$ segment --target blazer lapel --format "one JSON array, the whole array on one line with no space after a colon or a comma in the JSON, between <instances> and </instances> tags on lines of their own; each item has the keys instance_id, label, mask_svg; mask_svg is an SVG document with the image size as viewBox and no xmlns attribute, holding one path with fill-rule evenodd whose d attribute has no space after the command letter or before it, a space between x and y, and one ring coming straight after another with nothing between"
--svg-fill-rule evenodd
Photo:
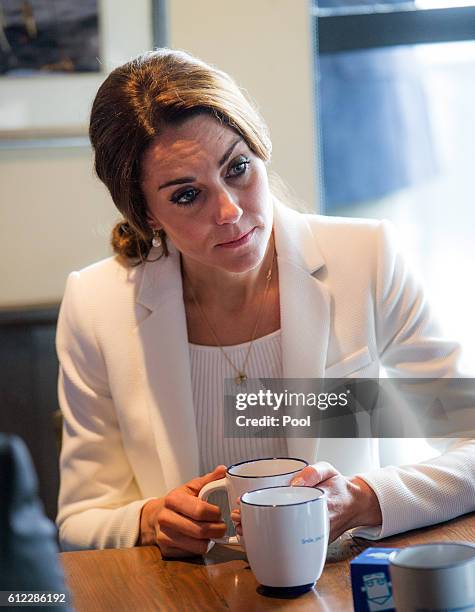
<instances>
[{"instance_id":1,"label":"blazer lapel","mask_svg":"<svg viewBox=\"0 0 475 612\"><path fill-rule=\"evenodd\" d=\"M317 240L305 216L289 209L277 202L275 209L275 237L278 256L283 372L283 378L324 378L330 327L330 297L324 284L314 276L324 265L323 257L318 247ZM316 460L317 439L309 438L288 438L287 443L289 455L303 458L312 463Z\"/></svg>"},{"instance_id":2,"label":"blazer lapel","mask_svg":"<svg viewBox=\"0 0 475 612\"><path fill-rule=\"evenodd\" d=\"M150 315L140 323L136 331L140 335L145 369L145 385L149 392L148 405L150 413L150 420L164 474L164 480L169 490L197 476L199 468L199 454L194 412L190 368L186 318L182 292L182 284L179 253L170 245L170 256L162 258L160 262L146 264L141 286L136 300L151 311Z\"/></svg>"},{"instance_id":3,"label":"blazer lapel","mask_svg":"<svg viewBox=\"0 0 475 612\"><path fill-rule=\"evenodd\" d=\"M279 202L276 206L275 223L275 236L278 259L283 363L283 378L310 378L323 377L325 368L329 336L330 308L330 297L325 286L316 276L317 271L324 266L324 261L313 232L304 215L283 207Z\"/></svg>"}]
</instances>

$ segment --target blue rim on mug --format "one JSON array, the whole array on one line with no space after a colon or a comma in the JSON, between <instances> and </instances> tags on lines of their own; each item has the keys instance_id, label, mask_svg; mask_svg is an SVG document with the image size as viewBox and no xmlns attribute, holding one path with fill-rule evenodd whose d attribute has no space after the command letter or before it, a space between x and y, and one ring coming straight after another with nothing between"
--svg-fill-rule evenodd
<instances>
[{"instance_id":1,"label":"blue rim on mug","mask_svg":"<svg viewBox=\"0 0 475 612\"><path fill-rule=\"evenodd\" d=\"M233 477L240 478L265 478L270 477L283 476L298 472L305 467L309 465L307 461L303 459L299 458L291 457L264 457L266 458L261 458L243 461L233 464L227 468L226 473ZM230 470L239 466L249 463L256 463L262 461L268 461L271 460L289 460L298 461L305 465L304 467L278 474L256 476L235 474L231 473Z\"/></svg>"},{"instance_id":2,"label":"blue rim on mug","mask_svg":"<svg viewBox=\"0 0 475 612\"><path fill-rule=\"evenodd\" d=\"M260 507L264 508L269 507L288 507L321 501L327 498L326 492L322 489L318 487L294 487L290 485L277 485L279 486L264 487L243 493L240 499L240 502L248 506ZM258 504L245 501L243 497L247 495L254 494L261 491L266 491L272 489L298 489L300 488L304 488L308 490L318 491L322 494L320 496L313 499L286 504Z\"/></svg>"},{"instance_id":3,"label":"blue rim on mug","mask_svg":"<svg viewBox=\"0 0 475 612\"><path fill-rule=\"evenodd\" d=\"M394 556L390 558L390 564L391 564L399 568L408 569L418 571L430 571L448 569L465 565L467 563L475 561L475 544L468 542L456 542L446 541L444 542L432 542L424 544L419 544L406 547L397 552ZM405 551L424 547L439 546L444 546L451 545L462 546L473 550L473 556L468 558L451 564L427 567L420 567L401 562L396 561L398 556Z\"/></svg>"}]
</instances>

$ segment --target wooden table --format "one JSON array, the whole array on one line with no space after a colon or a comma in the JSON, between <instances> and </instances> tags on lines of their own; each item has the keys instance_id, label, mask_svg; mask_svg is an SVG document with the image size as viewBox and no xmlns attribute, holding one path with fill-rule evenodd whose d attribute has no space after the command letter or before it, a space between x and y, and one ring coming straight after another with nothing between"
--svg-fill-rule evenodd
<instances>
[{"instance_id":1,"label":"wooden table","mask_svg":"<svg viewBox=\"0 0 475 612\"><path fill-rule=\"evenodd\" d=\"M475 512L445 523L374 542L345 535L331 545L323 574L314 589L299 597L291 599L273 598L263 595L249 567L245 555L240 549L216 545L206 557L183 560L162 560L159 549L154 547L61 553L60 556L72 595L75 608L78 612L111 611L143 612L151 610L201 611L234 610L249 612L254 610L283 609L326 611L353 611L349 567L350 560L369 546L404 547L412 544L439 541L475 541Z\"/></svg>"}]
</instances>

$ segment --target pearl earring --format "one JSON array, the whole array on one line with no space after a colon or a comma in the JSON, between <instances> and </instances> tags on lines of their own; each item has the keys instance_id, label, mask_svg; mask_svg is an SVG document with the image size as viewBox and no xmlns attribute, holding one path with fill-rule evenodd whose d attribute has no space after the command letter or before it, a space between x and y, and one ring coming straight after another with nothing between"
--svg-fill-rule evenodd
<instances>
[{"instance_id":1,"label":"pearl earring","mask_svg":"<svg viewBox=\"0 0 475 612\"><path fill-rule=\"evenodd\" d=\"M152 246L156 248L161 246L162 242L159 234L159 230L155 229L153 231Z\"/></svg>"}]
</instances>

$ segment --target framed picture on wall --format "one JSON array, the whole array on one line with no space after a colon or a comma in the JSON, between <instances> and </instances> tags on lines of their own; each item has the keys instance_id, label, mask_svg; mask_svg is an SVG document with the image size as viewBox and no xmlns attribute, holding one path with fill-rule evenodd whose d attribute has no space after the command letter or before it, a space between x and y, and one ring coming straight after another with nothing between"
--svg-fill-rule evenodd
<instances>
[{"instance_id":1,"label":"framed picture on wall","mask_svg":"<svg viewBox=\"0 0 475 612\"><path fill-rule=\"evenodd\" d=\"M98 0L83 0L79 3L74 0L64 0L60 2L53 0L0 0L0 76L21 76L25 77L59 73L67 74L89 72L100 72L100 65Z\"/></svg>"},{"instance_id":2,"label":"framed picture on wall","mask_svg":"<svg viewBox=\"0 0 475 612\"><path fill-rule=\"evenodd\" d=\"M153 47L157 42L154 38L154 0L83 0L0 0L0 141L63 137L86 136L91 103L100 84L111 70L135 55Z\"/></svg>"}]
</instances>

